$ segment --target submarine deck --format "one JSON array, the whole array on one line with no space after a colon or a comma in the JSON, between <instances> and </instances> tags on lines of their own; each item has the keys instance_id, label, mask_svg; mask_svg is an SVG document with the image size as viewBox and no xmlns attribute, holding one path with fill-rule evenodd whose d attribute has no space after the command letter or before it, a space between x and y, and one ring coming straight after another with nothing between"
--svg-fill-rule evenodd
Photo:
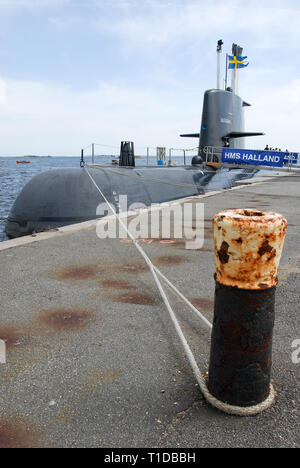
<instances>
[{"instance_id":1,"label":"submarine deck","mask_svg":"<svg viewBox=\"0 0 300 468\"><path fill-rule=\"evenodd\" d=\"M186 250L182 239L171 243L157 241L140 243L153 262L200 311L212 322L214 289L214 259L211 220L214 214L222 209L244 207L277 211L285 216L289 223L280 269L276 298L276 320L274 334L272 379L276 392L276 402L271 408L254 417L229 416L210 407L201 394L148 268L132 243L125 243L117 239L98 239L93 222L1 243L0 252L1 303L0 308L0 338L5 339L7 348L7 363L0 365L0 447L154 447L158 448L231 447L297 447L299 443L299 364L292 363L293 341L299 338L300 245L299 238L300 216L300 176L286 176L261 180L253 179L236 189L190 198L191 202L203 201L205 208L205 242L202 250ZM209 357L210 335L181 301L166 288L165 289L202 371L206 371Z\"/></svg>"}]
</instances>

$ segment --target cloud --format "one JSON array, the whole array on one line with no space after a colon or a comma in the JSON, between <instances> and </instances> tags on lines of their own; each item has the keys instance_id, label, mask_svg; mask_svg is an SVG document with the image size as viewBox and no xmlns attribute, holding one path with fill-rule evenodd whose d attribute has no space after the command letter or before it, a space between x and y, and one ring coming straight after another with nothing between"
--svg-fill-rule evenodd
<instances>
[{"instance_id":1,"label":"cloud","mask_svg":"<svg viewBox=\"0 0 300 468\"><path fill-rule=\"evenodd\" d=\"M300 79L293 79L287 83L280 86L260 86L256 89L249 92L249 100L254 106L245 110L246 120L246 130L253 131L263 131L266 135L257 139L247 139L248 147L252 148L263 147L267 144L272 147L276 147L284 150L287 148L291 151L300 151L298 135L299 110L300 94Z\"/></svg>"},{"instance_id":2,"label":"cloud","mask_svg":"<svg viewBox=\"0 0 300 468\"><path fill-rule=\"evenodd\" d=\"M295 3L287 2L283 7L281 2L266 1L262 3L255 1L250 4L245 5L244 0L234 0L210 2L199 0L187 2L158 2L153 0L146 2L142 2L143 8L137 6L135 2L127 2L126 8L118 2L119 10L117 15L108 17L104 14L97 21L99 30L115 36L119 36L137 47L144 47L148 45L152 48L167 44L174 44L195 38L197 40L222 34L234 34L236 38L239 34L255 34L255 44L265 48L272 47L282 39L292 47L296 48L299 44L295 40L300 38L299 28L300 12ZM103 7L103 1L98 4Z\"/></svg>"},{"instance_id":3,"label":"cloud","mask_svg":"<svg viewBox=\"0 0 300 468\"><path fill-rule=\"evenodd\" d=\"M86 91L80 91L53 83L7 80L5 84L1 80L0 85L6 88L5 98L1 105L1 117L0 134L2 155L42 154L63 155L80 155L80 149L92 142L110 145L115 148L96 147L100 153L118 152L120 141L125 140L134 141L139 152L146 152L139 147L152 147L161 146L181 148L197 147L197 140L180 138L179 133L199 132L202 108L202 95L195 96L187 91L180 94L175 91L167 93L157 90L135 88L116 83L100 82L97 88ZM247 98L254 106L245 109L246 131L264 131L266 136L247 140L247 147L252 148L261 148L268 144L274 147L288 148L294 151L299 150L298 139L298 118L300 94L300 79L294 79L287 84L277 87L265 87L249 90Z\"/></svg>"},{"instance_id":4,"label":"cloud","mask_svg":"<svg viewBox=\"0 0 300 468\"><path fill-rule=\"evenodd\" d=\"M1 106L1 119L0 134L2 155L35 154L71 155L79 154L81 148L92 142L119 147L121 140L133 140L137 146L157 146L161 145L183 147L188 144L178 137L184 127L195 124L197 131L200 124L200 108L190 112L186 112L184 96L176 101L174 95L165 96L163 93L132 88L110 83L100 83L96 89L85 91L78 91L52 83L6 80L6 103Z\"/></svg>"}]
</instances>

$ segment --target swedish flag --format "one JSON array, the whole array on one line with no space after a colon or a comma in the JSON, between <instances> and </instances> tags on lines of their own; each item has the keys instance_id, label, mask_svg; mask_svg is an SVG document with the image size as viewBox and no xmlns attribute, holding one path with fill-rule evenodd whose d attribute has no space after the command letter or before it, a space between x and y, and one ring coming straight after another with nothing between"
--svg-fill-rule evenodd
<instances>
[{"instance_id":1,"label":"swedish flag","mask_svg":"<svg viewBox=\"0 0 300 468\"><path fill-rule=\"evenodd\" d=\"M231 69L236 69L243 68L249 65L249 62L246 63L244 62L247 57L248 56L230 56L229 54L228 59L228 68Z\"/></svg>"}]
</instances>

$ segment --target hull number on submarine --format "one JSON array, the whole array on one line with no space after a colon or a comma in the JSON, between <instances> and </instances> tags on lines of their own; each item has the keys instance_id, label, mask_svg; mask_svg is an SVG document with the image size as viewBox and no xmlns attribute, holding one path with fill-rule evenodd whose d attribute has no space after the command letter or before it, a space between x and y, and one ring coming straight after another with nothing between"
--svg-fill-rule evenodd
<instances>
[{"instance_id":1,"label":"hull number on submarine","mask_svg":"<svg viewBox=\"0 0 300 468\"><path fill-rule=\"evenodd\" d=\"M233 148L227 149L224 148L222 151L222 162L227 163L247 164L277 167L282 167L289 162L293 164L297 164L297 153L276 152L262 151L253 150L231 149Z\"/></svg>"}]
</instances>

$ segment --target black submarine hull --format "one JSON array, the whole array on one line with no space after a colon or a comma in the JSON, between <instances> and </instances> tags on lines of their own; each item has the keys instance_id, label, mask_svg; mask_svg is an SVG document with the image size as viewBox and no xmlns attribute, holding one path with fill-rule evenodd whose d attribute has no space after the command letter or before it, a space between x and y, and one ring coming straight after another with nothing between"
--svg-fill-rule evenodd
<instances>
[{"instance_id":1,"label":"black submarine hull","mask_svg":"<svg viewBox=\"0 0 300 468\"><path fill-rule=\"evenodd\" d=\"M48 170L37 175L22 189L12 208L6 223L6 233L10 239L34 233L103 217L103 214L97 215L98 205L104 201L84 168L66 168ZM253 171L237 170L226 170L210 171L190 166L185 167L143 167L139 168L109 167L88 167L89 172L107 199L118 209L119 195L126 195L128 210L133 203L141 203L147 206L157 203L161 203L198 194L202 194L208 191L231 187L235 180L250 176Z\"/></svg>"}]
</instances>

